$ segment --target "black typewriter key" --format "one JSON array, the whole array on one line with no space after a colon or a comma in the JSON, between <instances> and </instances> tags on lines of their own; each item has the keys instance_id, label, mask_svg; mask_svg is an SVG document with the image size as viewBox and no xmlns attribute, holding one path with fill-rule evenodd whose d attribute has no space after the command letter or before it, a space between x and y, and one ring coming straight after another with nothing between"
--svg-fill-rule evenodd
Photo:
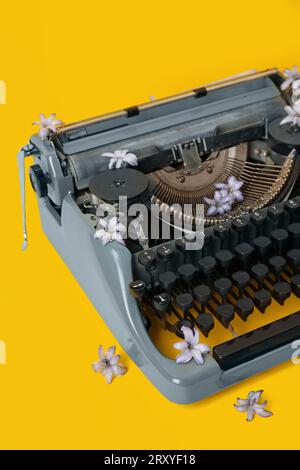
<instances>
[{"instance_id":1,"label":"black typewriter key","mask_svg":"<svg viewBox=\"0 0 300 470\"><path fill-rule=\"evenodd\" d=\"M292 249L287 252L286 255L287 262L292 269L294 273L296 271L300 268L300 249Z\"/></svg>"},{"instance_id":2,"label":"black typewriter key","mask_svg":"<svg viewBox=\"0 0 300 470\"><path fill-rule=\"evenodd\" d=\"M228 303L224 303L224 304L218 306L214 313L215 316L225 328L229 328L228 327L234 318L234 309L233 305Z\"/></svg>"},{"instance_id":3,"label":"black typewriter key","mask_svg":"<svg viewBox=\"0 0 300 470\"><path fill-rule=\"evenodd\" d=\"M164 266L164 269L167 270L169 262L174 258L175 250L169 245L165 244L160 246L157 248L157 255L158 259L160 259Z\"/></svg>"},{"instance_id":4,"label":"black typewriter key","mask_svg":"<svg viewBox=\"0 0 300 470\"><path fill-rule=\"evenodd\" d=\"M235 309L237 314L238 314L242 320L246 321L249 316L250 315L251 315L254 309L254 304L253 300L249 297L243 297L239 299L238 299L235 305Z\"/></svg>"},{"instance_id":5,"label":"black typewriter key","mask_svg":"<svg viewBox=\"0 0 300 470\"><path fill-rule=\"evenodd\" d=\"M144 281L142 280L134 280L136 281L132 281L129 285L129 291L132 296L137 299L142 299L145 294L146 289L146 285Z\"/></svg>"},{"instance_id":6,"label":"black typewriter key","mask_svg":"<svg viewBox=\"0 0 300 470\"><path fill-rule=\"evenodd\" d=\"M270 235L273 245L273 249L275 253L281 255L288 241L289 235L287 231L283 229L277 229L272 231ZM300 229L300 225L299 223L299 227Z\"/></svg>"},{"instance_id":7,"label":"black typewriter key","mask_svg":"<svg viewBox=\"0 0 300 470\"><path fill-rule=\"evenodd\" d=\"M293 242L293 247L295 248L299 248L300 246L300 223L293 223L288 226L288 232L290 235Z\"/></svg>"},{"instance_id":8,"label":"black typewriter key","mask_svg":"<svg viewBox=\"0 0 300 470\"><path fill-rule=\"evenodd\" d=\"M213 229L214 234L219 240L221 249L225 249L229 247L230 243L231 227L230 221L215 225Z\"/></svg>"},{"instance_id":9,"label":"black typewriter key","mask_svg":"<svg viewBox=\"0 0 300 470\"><path fill-rule=\"evenodd\" d=\"M284 270L286 266L286 259L281 256L274 256L269 259L268 264L270 268L270 270L274 275L276 279L278 279L280 275Z\"/></svg>"},{"instance_id":10,"label":"black typewriter key","mask_svg":"<svg viewBox=\"0 0 300 470\"><path fill-rule=\"evenodd\" d=\"M232 287L232 284L229 278L219 278L221 279L217 279L214 283L214 288L217 293L221 296L223 302L224 302Z\"/></svg>"},{"instance_id":11,"label":"black typewriter key","mask_svg":"<svg viewBox=\"0 0 300 470\"><path fill-rule=\"evenodd\" d=\"M250 214L250 222L254 225L256 233L256 236L259 236L263 234L263 230L265 226L267 219L267 214L265 209L261 209Z\"/></svg>"},{"instance_id":12,"label":"black typewriter key","mask_svg":"<svg viewBox=\"0 0 300 470\"><path fill-rule=\"evenodd\" d=\"M274 284L272 294L274 299L281 305L283 305L285 300L290 296L291 292L291 287L287 282L283 282L279 281Z\"/></svg>"},{"instance_id":13,"label":"black typewriter key","mask_svg":"<svg viewBox=\"0 0 300 470\"><path fill-rule=\"evenodd\" d=\"M250 244L246 243L240 243L242 244L238 244L235 248L234 251L237 261L241 264L243 268L246 268L248 261L253 253L254 249Z\"/></svg>"},{"instance_id":14,"label":"black typewriter key","mask_svg":"<svg viewBox=\"0 0 300 470\"><path fill-rule=\"evenodd\" d=\"M210 234L205 234L204 238L203 247L202 246L201 252L203 255L204 256L208 256L213 247L212 246L212 235Z\"/></svg>"},{"instance_id":15,"label":"black typewriter key","mask_svg":"<svg viewBox=\"0 0 300 470\"><path fill-rule=\"evenodd\" d=\"M167 293L161 293L156 295L155 295L152 300L152 302L153 306L157 313L162 314L168 311L168 310L170 306L171 299L169 294Z\"/></svg>"},{"instance_id":16,"label":"black typewriter key","mask_svg":"<svg viewBox=\"0 0 300 470\"><path fill-rule=\"evenodd\" d=\"M182 254L182 258L185 263L187 259L187 257L188 253L189 255L189 250L188 248L190 244L190 243L182 239L177 239L175 242L175 247L178 252Z\"/></svg>"},{"instance_id":17,"label":"black typewriter key","mask_svg":"<svg viewBox=\"0 0 300 470\"><path fill-rule=\"evenodd\" d=\"M192 280L196 272L196 271L195 267L191 264L184 264L177 268L177 274L180 280L187 284L189 284Z\"/></svg>"},{"instance_id":18,"label":"black typewriter key","mask_svg":"<svg viewBox=\"0 0 300 470\"><path fill-rule=\"evenodd\" d=\"M261 289L257 291L256 291L253 298L255 306L263 313L264 313L266 308L271 304L271 302L272 300L270 291L265 289Z\"/></svg>"},{"instance_id":19,"label":"black typewriter key","mask_svg":"<svg viewBox=\"0 0 300 470\"><path fill-rule=\"evenodd\" d=\"M177 295L175 299L176 305L181 309L182 309L185 315L187 314L189 309L192 308L193 304L193 298L191 294L187 293L184 293Z\"/></svg>"},{"instance_id":20,"label":"black typewriter key","mask_svg":"<svg viewBox=\"0 0 300 470\"><path fill-rule=\"evenodd\" d=\"M216 268L216 261L214 258L210 256L205 256L207 257L200 258L198 262L199 271L203 274L204 278L208 281L209 281Z\"/></svg>"},{"instance_id":21,"label":"black typewriter key","mask_svg":"<svg viewBox=\"0 0 300 470\"><path fill-rule=\"evenodd\" d=\"M231 226L234 231L238 234L238 241L240 242L244 241L245 236L244 235L246 232L249 224L248 223L247 219L244 217L240 217L236 218L231 221Z\"/></svg>"},{"instance_id":22,"label":"black typewriter key","mask_svg":"<svg viewBox=\"0 0 300 470\"><path fill-rule=\"evenodd\" d=\"M150 250L146 250L140 253L139 253L138 257L139 263L147 269L150 269L156 266L156 256L154 251Z\"/></svg>"},{"instance_id":23,"label":"black typewriter key","mask_svg":"<svg viewBox=\"0 0 300 470\"><path fill-rule=\"evenodd\" d=\"M290 283L292 291L297 297L300 297L300 274L297 274L291 278L291 283Z\"/></svg>"},{"instance_id":24,"label":"black typewriter key","mask_svg":"<svg viewBox=\"0 0 300 470\"><path fill-rule=\"evenodd\" d=\"M298 199L291 199L284 202L284 208L287 212L289 215L289 222L291 223L300 221L300 200Z\"/></svg>"},{"instance_id":25,"label":"black typewriter key","mask_svg":"<svg viewBox=\"0 0 300 470\"><path fill-rule=\"evenodd\" d=\"M284 220L284 216L285 214L283 206L280 204L274 204L274 205L268 208L268 213L267 211L268 216L271 221L272 227L274 229L279 227L283 225Z\"/></svg>"},{"instance_id":26,"label":"black typewriter key","mask_svg":"<svg viewBox=\"0 0 300 470\"><path fill-rule=\"evenodd\" d=\"M196 318L195 322L197 326L206 337L208 337L209 333L214 327L214 320L211 314L210 314L206 312L204 313L199 313Z\"/></svg>"},{"instance_id":27,"label":"black typewriter key","mask_svg":"<svg viewBox=\"0 0 300 470\"><path fill-rule=\"evenodd\" d=\"M167 271L160 274L158 280L159 280L159 284L163 289L169 293L176 287L177 282L177 278L174 272L170 271Z\"/></svg>"},{"instance_id":28,"label":"black typewriter key","mask_svg":"<svg viewBox=\"0 0 300 470\"><path fill-rule=\"evenodd\" d=\"M178 337L183 338L184 338L184 333L183 335L182 327L187 327L193 330L194 330L194 326L193 322L187 319L184 319L177 322L176 321L175 328L175 332Z\"/></svg>"},{"instance_id":29,"label":"black typewriter key","mask_svg":"<svg viewBox=\"0 0 300 470\"><path fill-rule=\"evenodd\" d=\"M204 285L197 285L193 290L193 296L195 300L201 304L203 311L204 309L211 297L211 290L208 286Z\"/></svg>"},{"instance_id":30,"label":"black typewriter key","mask_svg":"<svg viewBox=\"0 0 300 470\"><path fill-rule=\"evenodd\" d=\"M262 261L265 261L267 257L272 244L270 239L269 238L264 236L256 237L253 241L253 245L257 254L258 258Z\"/></svg>"},{"instance_id":31,"label":"black typewriter key","mask_svg":"<svg viewBox=\"0 0 300 470\"><path fill-rule=\"evenodd\" d=\"M242 295L250 280L250 278L249 274L245 271L237 271L232 274L232 280L234 284L238 289L240 297Z\"/></svg>"},{"instance_id":32,"label":"black typewriter key","mask_svg":"<svg viewBox=\"0 0 300 470\"><path fill-rule=\"evenodd\" d=\"M250 272L251 270L251 275L253 276L256 281L258 285L258 288L262 288L263 284L264 279L265 280L269 273L269 269L267 265L260 263L259 263L252 266Z\"/></svg>"},{"instance_id":33,"label":"black typewriter key","mask_svg":"<svg viewBox=\"0 0 300 470\"><path fill-rule=\"evenodd\" d=\"M138 259L141 265L144 266L150 277L151 285L152 289L156 288L155 287L155 280L153 275L153 271L156 266L156 256L154 251L150 250L146 250L138 254Z\"/></svg>"},{"instance_id":34,"label":"black typewriter key","mask_svg":"<svg viewBox=\"0 0 300 470\"><path fill-rule=\"evenodd\" d=\"M234 257L234 256L231 251L225 250L221 250L217 252L215 256L217 263L222 269L225 274L227 274L228 270L232 264Z\"/></svg>"}]
</instances>

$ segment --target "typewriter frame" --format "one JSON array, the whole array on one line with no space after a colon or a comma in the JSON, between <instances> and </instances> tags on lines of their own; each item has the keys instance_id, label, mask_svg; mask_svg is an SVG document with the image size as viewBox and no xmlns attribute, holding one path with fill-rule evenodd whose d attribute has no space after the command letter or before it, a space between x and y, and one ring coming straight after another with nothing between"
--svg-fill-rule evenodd
<instances>
[{"instance_id":1,"label":"typewriter frame","mask_svg":"<svg viewBox=\"0 0 300 470\"><path fill-rule=\"evenodd\" d=\"M132 269L132 256L127 248L114 242L104 247L101 241L94 239L94 229L87 218L81 211L73 198L74 184L72 176L64 173L57 150L51 141L42 141L37 134L30 139L31 150L27 154L33 154L35 162L39 164L48 176L48 196L37 198L43 230L48 238L86 293L88 297L116 338L135 363L164 396L174 402L184 404L197 401L222 389L291 358L292 352L291 343L276 349L253 360L227 371L222 370L212 356L207 355L204 366L200 366L193 361L183 366L166 357L156 348L144 326L137 302L129 295L128 284L133 280ZM247 76L233 80L233 84L242 82L247 83L253 79L275 74L279 77L277 69ZM99 122L99 117L95 119L63 127L61 131L77 129L87 124ZM168 99L173 104L187 97L189 93ZM226 86L232 85L232 80L212 87L221 87L226 94ZM119 115L124 116L129 111L121 111ZM150 107L155 106L155 102L149 103ZM112 114L104 118L110 120Z\"/></svg>"}]
</instances>

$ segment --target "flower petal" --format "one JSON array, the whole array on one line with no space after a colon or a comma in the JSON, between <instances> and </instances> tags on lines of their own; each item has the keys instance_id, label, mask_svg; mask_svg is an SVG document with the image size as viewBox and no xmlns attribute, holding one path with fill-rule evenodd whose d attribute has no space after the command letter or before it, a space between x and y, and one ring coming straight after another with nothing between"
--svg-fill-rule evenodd
<instances>
[{"instance_id":1,"label":"flower petal","mask_svg":"<svg viewBox=\"0 0 300 470\"><path fill-rule=\"evenodd\" d=\"M110 360L115 354L116 350L116 346L111 346L107 351L105 356L106 358L106 359Z\"/></svg>"},{"instance_id":2,"label":"flower petal","mask_svg":"<svg viewBox=\"0 0 300 470\"><path fill-rule=\"evenodd\" d=\"M253 391L249 392L248 397L250 399L256 402L258 402L263 392L263 390L260 390L255 392Z\"/></svg>"},{"instance_id":3,"label":"flower petal","mask_svg":"<svg viewBox=\"0 0 300 470\"><path fill-rule=\"evenodd\" d=\"M210 347L207 345L203 343L199 343L193 348L199 350L202 354L206 354L210 352Z\"/></svg>"},{"instance_id":4,"label":"flower petal","mask_svg":"<svg viewBox=\"0 0 300 470\"><path fill-rule=\"evenodd\" d=\"M111 160L110 160L108 168L111 169L113 169L116 164L118 161L116 158L111 158Z\"/></svg>"},{"instance_id":5,"label":"flower petal","mask_svg":"<svg viewBox=\"0 0 300 470\"><path fill-rule=\"evenodd\" d=\"M234 404L235 409L240 412L244 412L247 411L248 407L248 405L238 405Z\"/></svg>"},{"instance_id":6,"label":"flower petal","mask_svg":"<svg viewBox=\"0 0 300 470\"><path fill-rule=\"evenodd\" d=\"M191 351L192 350L186 349L185 351L180 354L176 357L176 362L179 363L185 363L189 362L192 358L193 357Z\"/></svg>"},{"instance_id":7,"label":"flower petal","mask_svg":"<svg viewBox=\"0 0 300 470\"><path fill-rule=\"evenodd\" d=\"M189 343L193 346L196 346L199 342L199 332L195 327L193 333L193 338L191 343Z\"/></svg>"},{"instance_id":8,"label":"flower petal","mask_svg":"<svg viewBox=\"0 0 300 470\"><path fill-rule=\"evenodd\" d=\"M181 342L177 342L173 344L173 347L178 350L186 350L188 347L188 343L185 341L179 341Z\"/></svg>"},{"instance_id":9,"label":"flower petal","mask_svg":"<svg viewBox=\"0 0 300 470\"><path fill-rule=\"evenodd\" d=\"M207 211L207 215L210 216L211 216L215 215L217 211L216 206L211 206Z\"/></svg>"},{"instance_id":10,"label":"flower petal","mask_svg":"<svg viewBox=\"0 0 300 470\"><path fill-rule=\"evenodd\" d=\"M123 160L119 158L118 160L117 158L116 168L118 169L122 167L123 161Z\"/></svg>"},{"instance_id":11,"label":"flower petal","mask_svg":"<svg viewBox=\"0 0 300 470\"><path fill-rule=\"evenodd\" d=\"M110 363L111 365L115 365L119 362L120 358L120 355L116 355L114 356L110 359Z\"/></svg>"},{"instance_id":12,"label":"flower petal","mask_svg":"<svg viewBox=\"0 0 300 470\"><path fill-rule=\"evenodd\" d=\"M202 355L201 351L197 350L199 349L193 348L191 351L192 355L194 359L197 363L202 365L203 363L204 365L204 359Z\"/></svg>"},{"instance_id":13,"label":"flower petal","mask_svg":"<svg viewBox=\"0 0 300 470\"><path fill-rule=\"evenodd\" d=\"M138 164L137 156L132 153L128 153L128 154L124 156L124 161L130 164L130 165L137 166Z\"/></svg>"},{"instance_id":14,"label":"flower petal","mask_svg":"<svg viewBox=\"0 0 300 470\"><path fill-rule=\"evenodd\" d=\"M249 399L243 399L237 398L237 401L239 405L245 406L249 406L250 403Z\"/></svg>"},{"instance_id":15,"label":"flower petal","mask_svg":"<svg viewBox=\"0 0 300 470\"><path fill-rule=\"evenodd\" d=\"M112 367L107 366L102 369L101 373L105 378L107 383L110 384L112 382L113 376L113 371Z\"/></svg>"},{"instance_id":16,"label":"flower petal","mask_svg":"<svg viewBox=\"0 0 300 470\"><path fill-rule=\"evenodd\" d=\"M111 152L106 152L100 155L104 157L115 158L115 154Z\"/></svg>"},{"instance_id":17,"label":"flower petal","mask_svg":"<svg viewBox=\"0 0 300 470\"><path fill-rule=\"evenodd\" d=\"M93 370L97 373L98 372L102 370L105 366L105 364L101 361L96 361L98 362L94 362L92 365Z\"/></svg>"},{"instance_id":18,"label":"flower petal","mask_svg":"<svg viewBox=\"0 0 300 470\"><path fill-rule=\"evenodd\" d=\"M104 350L103 352L103 347L101 344L98 349L98 354L100 359L103 360L105 359Z\"/></svg>"},{"instance_id":19,"label":"flower petal","mask_svg":"<svg viewBox=\"0 0 300 470\"><path fill-rule=\"evenodd\" d=\"M280 125L282 125L293 122L293 118L290 116L286 116L285 118L281 120Z\"/></svg>"},{"instance_id":20,"label":"flower petal","mask_svg":"<svg viewBox=\"0 0 300 470\"><path fill-rule=\"evenodd\" d=\"M194 338L194 334L192 329L188 327L184 326L182 326L181 330L184 336L185 341L189 344L192 344L192 342Z\"/></svg>"},{"instance_id":21,"label":"flower petal","mask_svg":"<svg viewBox=\"0 0 300 470\"><path fill-rule=\"evenodd\" d=\"M118 365L114 365L112 366L113 372L116 376L123 375L127 372L127 367L123 365L119 364Z\"/></svg>"},{"instance_id":22,"label":"flower petal","mask_svg":"<svg viewBox=\"0 0 300 470\"><path fill-rule=\"evenodd\" d=\"M269 417L273 415L273 413L262 408L260 408L255 405L254 406L254 410L256 414L262 417Z\"/></svg>"},{"instance_id":23,"label":"flower petal","mask_svg":"<svg viewBox=\"0 0 300 470\"><path fill-rule=\"evenodd\" d=\"M253 408L251 407L249 407L247 413L247 421L249 421L249 422L253 420L254 416L255 413Z\"/></svg>"}]
</instances>

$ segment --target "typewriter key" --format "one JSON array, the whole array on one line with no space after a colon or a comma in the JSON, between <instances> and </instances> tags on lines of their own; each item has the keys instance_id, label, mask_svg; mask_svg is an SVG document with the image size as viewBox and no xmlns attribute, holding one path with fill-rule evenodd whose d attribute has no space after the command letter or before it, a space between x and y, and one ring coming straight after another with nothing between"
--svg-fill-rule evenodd
<instances>
[{"instance_id":1,"label":"typewriter key","mask_svg":"<svg viewBox=\"0 0 300 470\"><path fill-rule=\"evenodd\" d=\"M293 250L289 250L286 254L287 261L293 270L294 271L298 270L298 269L300 266L300 249L291 249Z\"/></svg>"},{"instance_id":2,"label":"typewriter key","mask_svg":"<svg viewBox=\"0 0 300 470\"><path fill-rule=\"evenodd\" d=\"M275 300L281 305L283 305L285 300L290 296L291 292L291 286L286 282L282 282L278 281L280 282L275 283L273 287L273 291L272 294Z\"/></svg>"},{"instance_id":3,"label":"typewriter key","mask_svg":"<svg viewBox=\"0 0 300 470\"><path fill-rule=\"evenodd\" d=\"M183 338L184 338L184 335L182 331L182 327L187 327L193 330L194 330L194 324L189 320L185 319L177 322L176 321L175 328L175 332L178 337Z\"/></svg>"},{"instance_id":4,"label":"typewriter key","mask_svg":"<svg viewBox=\"0 0 300 470\"><path fill-rule=\"evenodd\" d=\"M141 280L134 280L136 281L132 281L129 285L129 290L131 295L137 299L141 299L145 294L146 286L145 282Z\"/></svg>"},{"instance_id":5,"label":"typewriter key","mask_svg":"<svg viewBox=\"0 0 300 470\"><path fill-rule=\"evenodd\" d=\"M235 306L235 309L238 315L245 321L246 321L249 315L253 312L254 308L254 304L252 299L248 297L243 297L239 299L238 299Z\"/></svg>"}]
</instances>

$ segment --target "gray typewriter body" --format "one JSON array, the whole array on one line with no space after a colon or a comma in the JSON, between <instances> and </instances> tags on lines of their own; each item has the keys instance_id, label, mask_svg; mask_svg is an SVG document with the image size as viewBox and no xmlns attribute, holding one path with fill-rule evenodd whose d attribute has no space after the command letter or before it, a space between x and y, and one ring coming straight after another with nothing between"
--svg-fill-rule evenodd
<instances>
[{"instance_id":1,"label":"gray typewriter body","mask_svg":"<svg viewBox=\"0 0 300 470\"><path fill-rule=\"evenodd\" d=\"M76 200L76 192L85 190L94 174L102 171L104 163L99 156L106 151L112 151L121 147L136 153L141 160L156 147L163 151L186 141L198 137L214 135L216 128L226 131L238 126L246 126L258 122L271 121L283 115L283 108L286 103L274 78L278 79L279 74L275 71L246 76L181 95L74 125L62 127L58 142L44 141L37 135L32 136L26 153L34 155L34 165L39 165L46 178L47 192L37 198L43 230L113 334L131 358L161 393L174 402L184 404L194 402L257 373L289 359L292 353L291 344L287 344L229 370L222 370L212 355L208 355L203 366L191 362L183 366L163 355L153 343L145 327L137 301L129 294L128 285L134 278L133 268L136 256L127 247L114 242L104 246L101 240L94 240L95 225L91 216L81 211Z\"/></svg>"}]
</instances>

